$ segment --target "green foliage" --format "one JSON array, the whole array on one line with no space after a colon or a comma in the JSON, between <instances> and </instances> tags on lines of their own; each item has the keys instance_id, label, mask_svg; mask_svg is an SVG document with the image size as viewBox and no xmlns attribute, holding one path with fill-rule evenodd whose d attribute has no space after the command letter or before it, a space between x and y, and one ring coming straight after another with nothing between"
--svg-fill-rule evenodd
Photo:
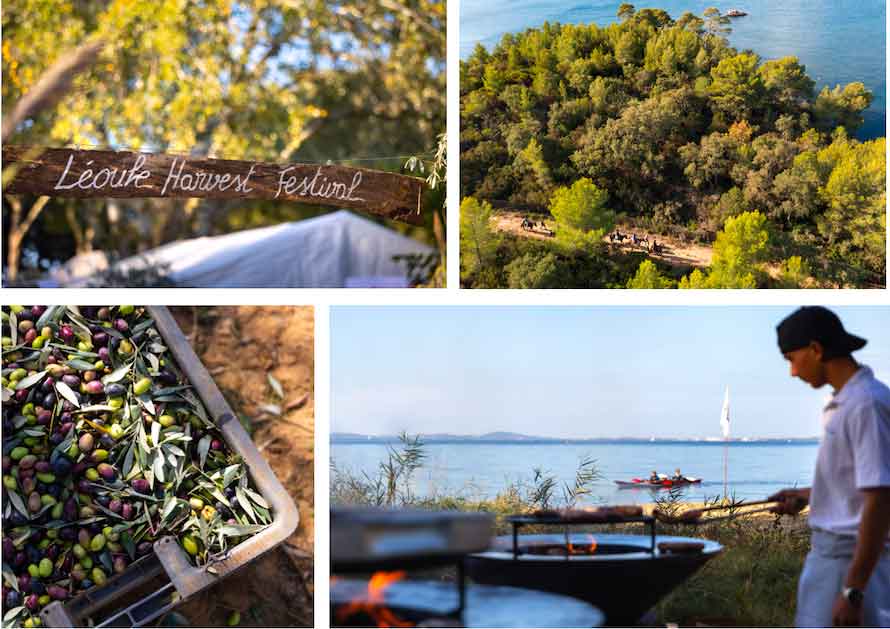
<instances>
[{"instance_id":1,"label":"green foliage","mask_svg":"<svg viewBox=\"0 0 890 629\"><path fill-rule=\"evenodd\" d=\"M799 256L793 256L782 262L778 281L781 288L804 288L807 281L811 274L811 270L807 262Z\"/></svg>"},{"instance_id":2,"label":"green foliage","mask_svg":"<svg viewBox=\"0 0 890 629\"><path fill-rule=\"evenodd\" d=\"M729 20L714 8L700 17L687 12L675 21L660 9L638 9L626 3L619 10L619 21L607 26L546 24L537 29L506 35L490 53L479 49L461 65L461 182L463 194L543 209L553 189L568 187L583 177L608 194L609 208L638 224L675 235L694 222L699 240L711 241L727 220L756 208L782 237L777 264L795 254L808 264L820 285L862 285L867 282L883 283L885 227L877 210L886 197L874 174L880 169L879 153L850 138L873 97L860 82L824 90L815 96L813 79L795 56L763 61L754 53L734 50L725 38ZM583 230L569 226L558 231L559 254L588 245ZM760 271L712 282L745 285L767 283ZM486 68L493 67L504 86L497 95L484 88ZM624 285L630 277L612 278L605 283ZM862 150L858 159L840 159ZM829 188L832 171L839 166L838 174ZM857 166L868 174L852 175Z\"/></svg>"},{"instance_id":3,"label":"green foliage","mask_svg":"<svg viewBox=\"0 0 890 629\"><path fill-rule=\"evenodd\" d=\"M472 197L467 197L462 200L460 208L460 232L462 277L467 277L484 269L492 263L498 244L498 238L491 228L490 223L492 212L491 205L485 201L481 202Z\"/></svg>"},{"instance_id":4,"label":"green foliage","mask_svg":"<svg viewBox=\"0 0 890 629\"><path fill-rule=\"evenodd\" d=\"M640 265L635 276L628 281L627 288L632 289L661 289L672 288L675 284L672 280L664 277L660 274L656 265L650 260L644 260Z\"/></svg>"},{"instance_id":5,"label":"green foliage","mask_svg":"<svg viewBox=\"0 0 890 629\"><path fill-rule=\"evenodd\" d=\"M606 232L613 228L615 221L615 213L607 207L608 193L598 187L587 178L581 178L569 187L561 187L556 190L550 200L550 212L558 222L557 237L571 247L587 246L601 240Z\"/></svg>"},{"instance_id":6,"label":"green foliage","mask_svg":"<svg viewBox=\"0 0 890 629\"><path fill-rule=\"evenodd\" d=\"M535 253L527 253L512 260L505 268L508 280L508 287L516 289L561 288L561 273L556 255L552 252L541 256Z\"/></svg>"},{"instance_id":7,"label":"green foliage","mask_svg":"<svg viewBox=\"0 0 890 629\"><path fill-rule=\"evenodd\" d=\"M743 53L722 60L711 72L712 81L709 90L715 109L723 115L726 122L749 119L761 101L765 89L762 77L758 71L759 57L752 53Z\"/></svg>"},{"instance_id":8,"label":"green foliage","mask_svg":"<svg viewBox=\"0 0 890 629\"><path fill-rule=\"evenodd\" d=\"M712 262L707 275L697 270L691 275L681 281L680 288L757 288L758 265L766 259L769 245L769 233L766 216L756 212L744 212L737 216L728 218L722 231L718 233L714 248Z\"/></svg>"}]
</instances>

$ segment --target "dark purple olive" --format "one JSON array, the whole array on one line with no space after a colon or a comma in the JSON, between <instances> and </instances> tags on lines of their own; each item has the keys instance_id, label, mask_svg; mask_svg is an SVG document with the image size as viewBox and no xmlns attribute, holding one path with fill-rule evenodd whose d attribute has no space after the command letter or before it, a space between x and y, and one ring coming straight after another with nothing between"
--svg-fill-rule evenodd
<instances>
[{"instance_id":1,"label":"dark purple olive","mask_svg":"<svg viewBox=\"0 0 890 629\"><path fill-rule=\"evenodd\" d=\"M46 310L46 306L33 305L30 310L31 314L35 319L39 319L43 314Z\"/></svg>"},{"instance_id":2,"label":"dark purple olive","mask_svg":"<svg viewBox=\"0 0 890 629\"><path fill-rule=\"evenodd\" d=\"M69 522L74 521L77 517L77 501L72 497L65 502L63 509L63 518ZM65 528L63 532L69 529Z\"/></svg>"},{"instance_id":3,"label":"dark purple olive","mask_svg":"<svg viewBox=\"0 0 890 629\"><path fill-rule=\"evenodd\" d=\"M50 471L51 467L50 463L47 461L41 460L43 461L37 461L34 465L35 471L38 473L45 473Z\"/></svg>"},{"instance_id":4,"label":"dark purple olive","mask_svg":"<svg viewBox=\"0 0 890 629\"><path fill-rule=\"evenodd\" d=\"M122 507L122 503L120 499L111 499L108 505L108 509L114 513L120 514Z\"/></svg>"},{"instance_id":5,"label":"dark purple olive","mask_svg":"<svg viewBox=\"0 0 890 629\"><path fill-rule=\"evenodd\" d=\"M71 388L76 390L80 385L80 378L75 375L62 375L62 382Z\"/></svg>"},{"instance_id":6,"label":"dark purple olive","mask_svg":"<svg viewBox=\"0 0 890 629\"><path fill-rule=\"evenodd\" d=\"M24 343L29 345L38 337L38 331L34 328L30 328L32 329L28 329L24 336Z\"/></svg>"},{"instance_id":7,"label":"dark purple olive","mask_svg":"<svg viewBox=\"0 0 890 629\"><path fill-rule=\"evenodd\" d=\"M48 486L45 491L47 493L51 496L57 500L59 499L63 491L63 487L59 484L53 483Z\"/></svg>"},{"instance_id":8,"label":"dark purple olive","mask_svg":"<svg viewBox=\"0 0 890 629\"><path fill-rule=\"evenodd\" d=\"M87 528L82 528L78 530L77 539L79 544L86 549L89 549L90 544L92 536Z\"/></svg>"},{"instance_id":9,"label":"dark purple olive","mask_svg":"<svg viewBox=\"0 0 890 629\"><path fill-rule=\"evenodd\" d=\"M94 346L98 347L107 345L109 337L107 333L103 332L98 332L92 335L92 342Z\"/></svg>"},{"instance_id":10,"label":"dark purple olive","mask_svg":"<svg viewBox=\"0 0 890 629\"><path fill-rule=\"evenodd\" d=\"M94 585L92 580L86 578L81 581L81 587L84 589L90 589Z\"/></svg>"},{"instance_id":11,"label":"dark purple olive","mask_svg":"<svg viewBox=\"0 0 890 629\"><path fill-rule=\"evenodd\" d=\"M98 349L98 356L101 361L106 364L106 365L110 363L110 353L108 348L103 346Z\"/></svg>"},{"instance_id":12,"label":"dark purple olive","mask_svg":"<svg viewBox=\"0 0 890 629\"><path fill-rule=\"evenodd\" d=\"M23 551L18 551L14 556L13 561L13 565L17 567L23 566L27 561L27 554ZM14 515L18 514L21 519L22 515L17 512Z\"/></svg>"},{"instance_id":13,"label":"dark purple olive","mask_svg":"<svg viewBox=\"0 0 890 629\"><path fill-rule=\"evenodd\" d=\"M150 491L150 485L146 479L134 479L131 483L132 488L137 492L143 494L148 494Z\"/></svg>"},{"instance_id":14,"label":"dark purple olive","mask_svg":"<svg viewBox=\"0 0 890 629\"><path fill-rule=\"evenodd\" d=\"M70 345L75 339L75 335L73 329L68 325L61 325L58 335L63 341L66 344Z\"/></svg>"},{"instance_id":15,"label":"dark purple olive","mask_svg":"<svg viewBox=\"0 0 890 629\"><path fill-rule=\"evenodd\" d=\"M161 371L155 379L159 381L163 384L170 385L176 385L177 381L176 375L171 372L167 371Z\"/></svg>"},{"instance_id":16,"label":"dark purple olive","mask_svg":"<svg viewBox=\"0 0 890 629\"><path fill-rule=\"evenodd\" d=\"M64 435L58 432L54 432L49 438L50 443L54 445L59 445L64 439Z\"/></svg>"},{"instance_id":17,"label":"dark purple olive","mask_svg":"<svg viewBox=\"0 0 890 629\"><path fill-rule=\"evenodd\" d=\"M211 442L211 449L215 451L221 450L222 448L222 443L221 441L217 439L213 439Z\"/></svg>"},{"instance_id":18,"label":"dark purple olive","mask_svg":"<svg viewBox=\"0 0 890 629\"><path fill-rule=\"evenodd\" d=\"M71 526L67 526L59 529L59 538L65 541L75 541L77 532L75 528ZM75 518L76 516L76 502L72 504L74 504L75 512ZM66 504L67 507L67 501Z\"/></svg>"},{"instance_id":19,"label":"dark purple olive","mask_svg":"<svg viewBox=\"0 0 890 629\"><path fill-rule=\"evenodd\" d=\"M120 512L121 517L125 520L130 520L133 516L134 509L132 505L128 503L123 503L121 509L121 514Z\"/></svg>"},{"instance_id":20,"label":"dark purple olive","mask_svg":"<svg viewBox=\"0 0 890 629\"><path fill-rule=\"evenodd\" d=\"M44 410L37 416L37 424L46 426L50 424L52 419L52 412Z\"/></svg>"},{"instance_id":21,"label":"dark purple olive","mask_svg":"<svg viewBox=\"0 0 890 629\"><path fill-rule=\"evenodd\" d=\"M48 377L43 380L40 386L41 386L41 390L45 393L47 393L54 390L54 385L55 381L53 377Z\"/></svg>"},{"instance_id":22,"label":"dark purple olive","mask_svg":"<svg viewBox=\"0 0 890 629\"><path fill-rule=\"evenodd\" d=\"M81 474L91 465L87 459L74 463L70 473L76 476Z\"/></svg>"},{"instance_id":23,"label":"dark purple olive","mask_svg":"<svg viewBox=\"0 0 890 629\"><path fill-rule=\"evenodd\" d=\"M85 384L85 389L87 393L95 395L103 393L104 386L100 380L93 380Z\"/></svg>"},{"instance_id":24,"label":"dark purple olive","mask_svg":"<svg viewBox=\"0 0 890 629\"><path fill-rule=\"evenodd\" d=\"M58 557L59 549L57 545L53 544L49 546L44 550L44 555L52 561L54 562Z\"/></svg>"},{"instance_id":25,"label":"dark purple olive","mask_svg":"<svg viewBox=\"0 0 890 629\"><path fill-rule=\"evenodd\" d=\"M114 321L114 327L118 332L124 333L129 330L129 326L126 320L122 319L123 318L119 318Z\"/></svg>"},{"instance_id":26,"label":"dark purple olive","mask_svg":"<svg viewBox=\"0 0 890 629\"><path fill-rule=\"evenodd\" d=\"M53 471L57 478L64 478L71 472L72 464L69 460L63 457L59 457L51 466Z\"/></svg>"},{"instance_id":27,"label":"dark purple olive","mask_svg":"<svg viewBox=\"0 0 890 629\"><path fill-rule=\"evenodd\" d=\"M15 552L15 547L12 540L8 537L4 537L2 543L2 550L3 554L7 557L13 556Z\"/></svg>"},{"instance_id":28,"label":"dark purple olive","mask_svg":"<svg viewBox=\"0 0 890 629\"><path fill-rule=\"evenodd\" d=\"M13 589L8 592L5 597L5 608L9 609L20 606L21 602L21 595L17 591Z\"/></svg>"},{"instance_id":29,"label":"dark purple olive","mask_svg":"<svg viewBox=\"0 0 890 629\"><path fill-rule=\"evenodd\" d=\"M11 457L7 456L2 456L2 471L5 473L11 471L13 464Z\"/></svg>"},{"instance_id":30,"label":"dark purple olive","mask_svg":"<svg viewBox=\"0 0 890 629\"><path fill-rule=\"evenodd\" d=\"M77 488L78 492L88 495L92 493L93 489L91 483L85 479L81 479L78 483Z\"/></svg>"},{"instance_id":31,"label":"dark purple olive","mask_svg":"<svg viewBox=\"0 0 890 629\"><path fill-rule=\"evenodd\" d=\"M19 590L26 593L30 592L31 586L31 578L30 574L19 575L17 580L19 586Z\"/></svg>"},{"instance_id":32,"label":"dark purple olive","mask_svg":"<svg viewBox=\"0 0 890 629\"><path fill-rule=\"evenodd\" d=\"M29 393L29 389L20 389L15 392L15 398L16 402L23 403L27 400Z\"/></svg>"},{"instance_id":33,"label":"dark purple olive","mask_svg":"<svg viewBox=\"0 0 890 629\"><path fill-rule=\"evenodd\" d=\"M24 603L26 608L30 611L34 612L39 608L38 595L36 594L31 594L27 596L26 595Z\"/></svg>"},{"instance_id":34,"label":"dark purple olive","mask_svg":"<svg viewBox=\"0 0 890 629\"><path fill-rule=\"evenodd\" d=\"M151 552L153 548L152 542L145 541L138 544L136 548L136 552L138 556L143 556Z\"/></svg>"},{"instance_id":35,"label":"dark purple olive","mask_svg":"<svg viewBox=\"0 0 890 629\"><path fill-rule=\"evenodd\" d=\"M38 579L32 579L31 584L31 592L39 596L43 595L46 591L46 587L42 581Z\"/></svg>"},{"instance_id":36,"label":"dark purple olive","mask_svg":"<svg viewBox=\"0 0 890 629\"><path fill-rule=\"evenodd\" d=\"M116 383L112 383L105 386L105 392L108 397L120 397L126 394L126 387L120 384Z\"/></svg>"},{"instance_id":37,"label":"dark purple olive","mask_svg":"<svg viewBox=\"0 0 890 629\"><path fill-rule=\"evenodd\" d=\"M94 500L97 502L103 507L108 508L111 501L110 497L106 495L101 495L103 496L99 496Z\"/></svg>"},{"instance_id":38,"label":"dark purple olive","mask_svg":"<svg viewBox=\"0 0 890 629\"><path fill-rule=\"evenodd\" d=\"M54 392L50 392L45 395L42 402L42 406L46 409L50 409L54 407L56 402L56 396Z\"/></svg>"},{"instance_id":39,"label":"dark purple olive","mask_svg":"<svg viewBox=\"0 0 890 629\"><path fill-rule=\"evenodd\" d=\"M59 432L64 435L68 435L67 434L73 426L75 424L71 421L66 421L62 420L64 421L59 428Z\"/></svg>"},{"instance_id":40,"label":"dark purple olive","mask_svg":"<svg viewBox=\"0 0 890 629\"><path fill-rule=\"evenodd\" d=\"M51 585L47 587L47 594L54 600L66 600L68 596L68 592L66 589L56 585Z\"/></svg>"},{"instance_id":41,"label":"dark purple olive","mask_svg":"<svg viewBox=\"0 0 890 629\"><path fill-rule=\"evenodd\" d=\"M110 320L110 309L107 307L102 307L97 310L96 314L96 318L103 321L107 321Z\"/></svg>"}]
</instances>

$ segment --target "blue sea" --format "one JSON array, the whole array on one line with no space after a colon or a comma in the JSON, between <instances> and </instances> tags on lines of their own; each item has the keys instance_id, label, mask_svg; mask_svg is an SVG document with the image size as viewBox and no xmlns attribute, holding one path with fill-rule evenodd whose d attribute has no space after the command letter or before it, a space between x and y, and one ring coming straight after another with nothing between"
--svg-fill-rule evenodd
<instances>
[{"instance_id":1,"label":"blue sea","mask_svg":"<svg viewBox=\"0 0 890 629\"><path fill-rule=\"evenodd\" d=\"M792 55L799 58L815 81L817 91L823 87L860 81L875 94L873 104L865 113L865 123L858 133L859 139L869 139L885 135L886 102L886 6L884 0L655 0L651 2L633 2L637 8L661 7L677 19L685 10L701 15L706 7L715 6L723 12L735 7L748 12L748 16L732 20L731 44L739 49L751 49L766 60ZM460 0L460 54L465 59L479 42L490 50L499 42L503 34L539 26L545 22L607 24L616 20L617 7L622 3L602 0L571 1L559 0Z\"/></svg>"},{"instance_id":2,"label":"blue sea","mask_svg":"<svg viewBox=\"0 0 890 629\"><path fill-rule=\"evenodd\" d=\"M470 498L492 498L513 483L531 483L534 468L540 468L563 483L573 484L579 460L584 457L594 458L602 478L593 485L591 495L584 501L589 504L639 504L651 502L663 492L644 489L619 489L613 481L650 475L652 470L671 475L678 466L685 476L703 478L702 484L688 486L682 490L682 499L690 501L700 501L724 495L724 446L719 443L662 443L620 442L604 444L527 444L447 443L426 445L426 462L414 475L412 488L419 495L458 495ZM733 442L727 449L728 495L747 500L762 499L783 488L810 486L818 447L815 443L774 443L762 444ZM336 466L358 474L365 472L373 476L380 462L387 459L387 445L371 443L331 443L331 456Z\"/></svg>"}]
</instances>

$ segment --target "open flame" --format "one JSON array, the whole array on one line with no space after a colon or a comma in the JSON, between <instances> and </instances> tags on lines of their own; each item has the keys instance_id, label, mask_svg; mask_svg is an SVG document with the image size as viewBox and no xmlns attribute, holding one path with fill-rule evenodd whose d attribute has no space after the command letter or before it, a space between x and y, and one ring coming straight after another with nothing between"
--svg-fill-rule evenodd
<instances>
[{"instance_id":1,"label":"open flame","mask_svg":"<svg viewBox=\"0 0 890 629\"><path fill-rule=\"evenodd\" d=\"M594 536L590 535L587 535L587 539L585 544L573 545L570 539L567 539L566 545L569 555L591 555L595 553L597 548L597 542Z\"/></svg>"},{"instance_id":2,"label":"open flame","mask_svg":"<svg viewBox=\"0 0 890 629\"><path fill-rule=\"evenodd\" d=\"M388 587L394 583L404 579L405 571L381 571L373 574L368 582L367 593L366 597L361 595L339 609L336 613L336 619L338 623L345 623L351 616L362 613L371 618L379 628L392 627L414 627L413 623L400 618L385 605L385 593Z\"/></svg>"}]
</instances>

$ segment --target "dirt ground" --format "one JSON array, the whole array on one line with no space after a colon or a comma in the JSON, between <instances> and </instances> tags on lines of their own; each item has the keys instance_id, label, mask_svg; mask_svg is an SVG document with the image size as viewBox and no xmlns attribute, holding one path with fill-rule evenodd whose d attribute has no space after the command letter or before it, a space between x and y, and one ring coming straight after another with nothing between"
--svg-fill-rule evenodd
<instances>
[{"instance_id":1,"label":"dirt ground","mask_svg":"<svg viewBox=\"0 0 890 629\"><path fill-rule=\"evenodd\" d=\"M713 253L712 248L698 244L682 243L675 239L632 229L623 225L615 226L623 233L631 234L635 231L639 239L648 238L650 243L657 239L659 244L665 248L659 253L649 252L649 257L662 261L673 266L694 267L706 267L710 265ZM552 237L543 230L537 228L531 231L522 229L522 221L525 213L514 210L498 210L492 218L493 227L498 231L510 233L521 237L542 239L546 240ZM645 250L634 246L628 239L621 243L610 243L616 248L627 251ZM544 219L546 229L555 229L555 219ZM540 215L532 215L531 219L537 223L541 222ZM609 243L608 235L603 239Z\"/></svg>"},{"instance_id":2,"label":"dirt ground","mask_svg":"<svg viewBox=\"0 0 890 629\"><path fill-rule=\"evenodd\" d=\"M191 626L226 626L234 611L240 614L239 626L313 626L314 572L314 315L312 307L283 307L226 306L170 309L229 403L252 433L254 441L296 503L300 513L300 526L286 542L244 569L176 609ZM284 398L278 396L267 374L280 383Z\"/></svg>"}]
</instances>

